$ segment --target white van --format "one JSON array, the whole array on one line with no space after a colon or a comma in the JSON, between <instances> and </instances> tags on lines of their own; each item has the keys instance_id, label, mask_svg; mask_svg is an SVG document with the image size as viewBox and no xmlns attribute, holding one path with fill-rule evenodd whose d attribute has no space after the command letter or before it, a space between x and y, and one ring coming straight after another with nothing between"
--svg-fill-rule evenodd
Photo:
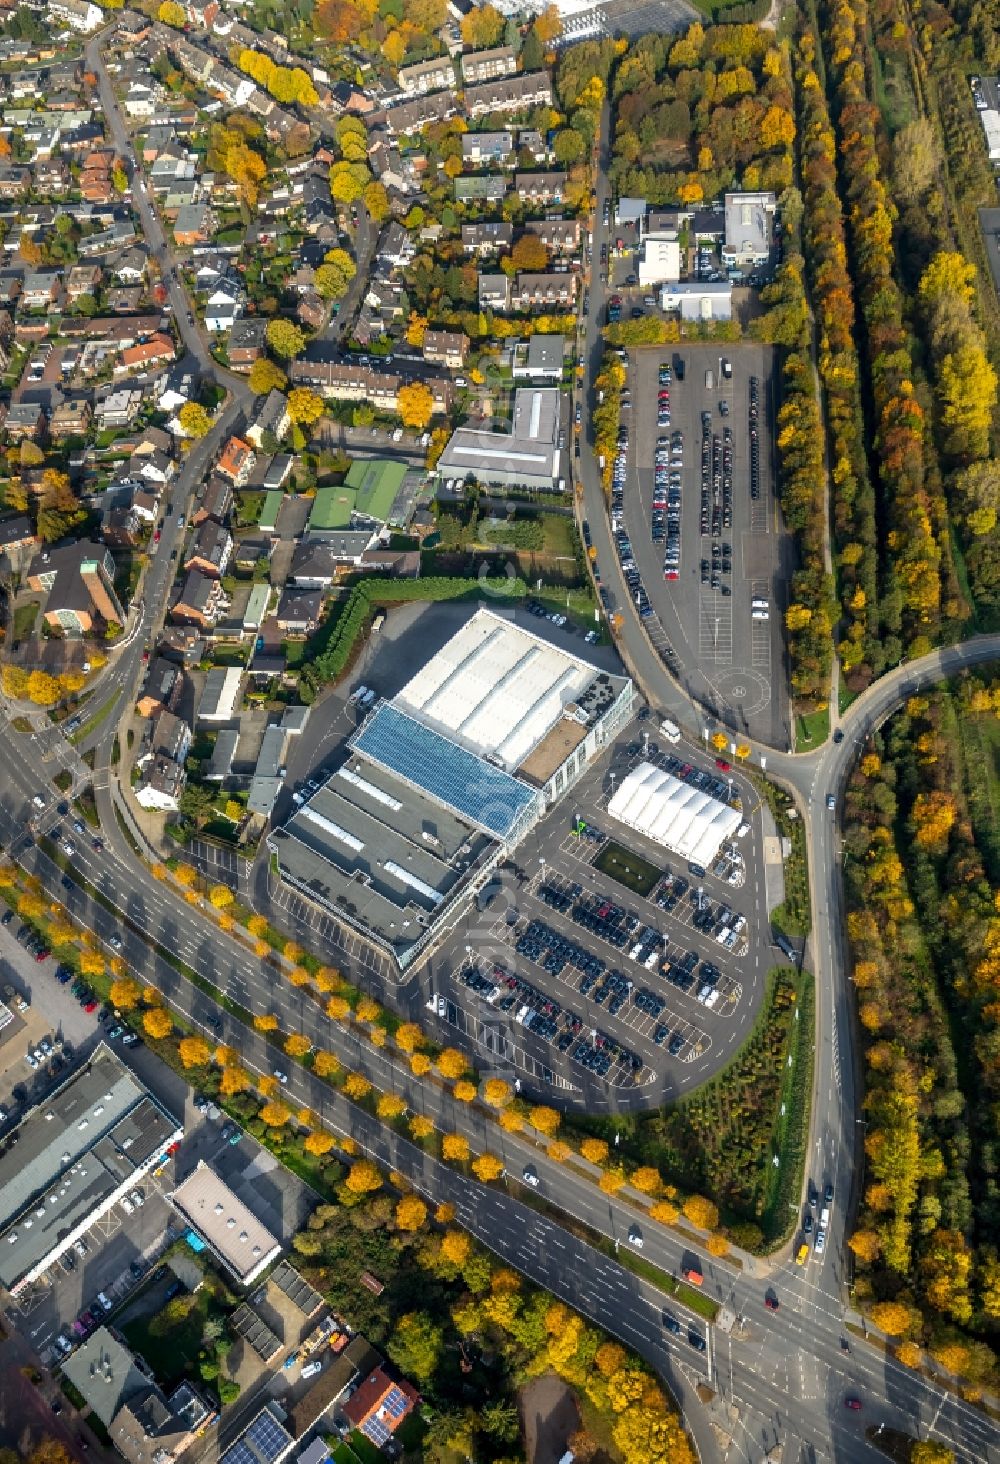
<instances>
[{"instance_id":1,"label":"white van","mask_svg":"<svg viewBox=\"0 0 1000 1464\"><path fill-rule=\"evenodd\" d=\"M751 613L752 619L760 621L769 621L769 612L765 609L754 608Z\"/></svg>"},{"instance_id":2,"label":"white van","mask_svg":"<svg viewBox=\"0 0 1000 1464\"><path fill-rule=\"evenodd\" d=\"M751 605L753 609L769 609L769 601L766 597L756 596L751 599Z\"/></svg>"},{"instance_id":3,"label":"white van","mask_svg":"<svg viewBox=\"0 0 1000 1464\"><path fill-rule=\"evenodd\" d=\"M660 725L660 733L666 740L672 744L677 744L680 740L680 730L676 723L669 719L664 719Z\"/></svg>"},{"instance_id":4,"label":"white van","mask_svg":"<svg viewBox=\"0 0 1000 1464\"><path fill-rule=\"evenodd\" d=\"M713 372L710 370L706 370L705 375L705 386L706 392L712 392L714 384Z\"/></svg>"}]
</instances>

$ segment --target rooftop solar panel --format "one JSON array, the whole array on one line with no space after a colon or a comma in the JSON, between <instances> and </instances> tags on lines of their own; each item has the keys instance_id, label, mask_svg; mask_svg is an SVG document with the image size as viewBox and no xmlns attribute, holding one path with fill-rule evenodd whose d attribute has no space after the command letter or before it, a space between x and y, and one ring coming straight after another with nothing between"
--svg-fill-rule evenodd
<instances>
[{"instance_id":1,"label":"rooftop solar panel","mask_svg":"<svg viewBox=\"0 0 1000 1464\"><path fill-rule=\"evenodd\" d=\"M387 704L382 704L358 733L352 744L356 749L484 829L503 839L539 795L519 780Z\"/></svg>"},{"instance_id":2,"label":"rooftop solar panel","mask_svg":"<svg viewBox=\"0 0 1000 1464\"><path fill-rule=\"evenodd\" d=\"M291 1436L268 1411L264 1411L255 1418L246 1431L245 1440L263 1464L271 1464L294 1443Z\"/></svg>"}]
</instances>

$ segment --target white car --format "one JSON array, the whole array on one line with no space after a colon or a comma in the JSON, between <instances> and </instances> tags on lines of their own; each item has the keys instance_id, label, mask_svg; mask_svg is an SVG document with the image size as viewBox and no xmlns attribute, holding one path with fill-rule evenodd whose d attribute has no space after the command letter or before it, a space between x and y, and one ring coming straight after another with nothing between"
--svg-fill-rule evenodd
<instances>
[{"instance_id":1,"label":"white car","mask_svg":"<svg viewBox=\"0 0 1000 1464\"><path fill-rule=\"evenodd\" d=\"M526 1166L522 1173L522 1178L525 1183L534 1188L538 1188L540 1181L536 1170L531 1166Z\"/></svg>"},{"instance_id":2,"label":"white car","mask_svg":"<svg viewBox=\"0 0 1000 1464\"><path fill-rule=\"evenodd\" d=\"M113 1308L113 1303L109 1297L102 1291L98 1293L97 1300L105 1312L110 1312Z\"/></svg>"},{"instance_id":3,"label":"white car","mask_svg":"<svg viewBox=\"0 0 1000 1464\"><path fill-rule=\"evenodd\" d=\"M281 1085L287 1085L288 1081L288 1075L281 1070L275 1069L273 1075Z\"/></svg>"},{"instance_id":4,"label":"white car","mask_svg":"<svg viewBox=\"0 0 1000 1464\"><path fill-rule=\"evenodd\" d=\"M826 800L826 806L828 810L833 811L836 809L836 799L834 795L828 794Z\"/></svg>"},{"instance_id":5,"label":"white car","mask_svg":"<svg viewBox=\"0 0 1000 1464\"><path fill-rule=\"evenodd\" d=\"M134 1206L128 1196L123 1196L119 1202L122 1209L126 1215L131 1215L134 1211Z\"/></svg>"},{"instance_id":6,"label":"white car","mask_svg":"<svg viewBox=\"0 0 1000 1464\"><path fill-rule=\"evenodd\" d=\"M814 1250L817 1255L823 1255L825 1248L825 1241L826 1235L824 1229L818 1229L816 1233L814 1245Z\"/></svg>"},{"instance_id":7,"label":"white car","mask_svg":"<svg viewBox=\"0 0 1000 1464\"><path fill-rule=\"evenodd\" d=\"M144 1195L141 1189L135 1189L129 1197L135 1207L141 1207L144 1203Z\"/></svg>"},{"instance_id":8,"label":"white car","mask_svg":"<svg viewBox=\"0 0 1000 1464\"><path fill-rule=\"evenodd\" d=\"M629 1227L628 1236L628 1240L630 1245L637 1249L642 1249L644 1244L642 1233L638 1226L633 1225Z\"/></svg>"},{"instance_id":9,"label":"white car","mask_svg":"<svg viewBox=\"0 0 1000 1464\"><path fill-rule=\"evenodd\" d=\"M306 1379L315 1376L322 1370L322 1362L319 1360L315 1360L302 1367L301 1372L301 1378Z\"/></svg>"}]
</instances>

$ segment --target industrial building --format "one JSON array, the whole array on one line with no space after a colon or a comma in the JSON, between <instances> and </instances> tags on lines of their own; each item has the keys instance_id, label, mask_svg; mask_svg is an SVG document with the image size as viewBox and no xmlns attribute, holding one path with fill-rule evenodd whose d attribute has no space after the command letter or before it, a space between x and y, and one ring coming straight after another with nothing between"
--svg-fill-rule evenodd
<instances>
[{"instance_id":1,"label":"industrial building","mask_svg":"<svg viewBox=\"0 0 1000 1464\"><path fill-rule=\"evenodd\" d=\"M732 281L721 282L683 282L664 285L660 292L660 308L666 312L677 312L682 320L696 321L705 320L730 320L732 316L732 302L733 288Z\"/></svg>"},{"instance_id":2,"label":"industrial building","mask_svg":"<svg viewBox=\"0 0 1000 1464\"><path fill-rule=\"evenodd\" d=\"M180 1125L103 1042L88 1063L27 1114L9 1137L0 1160L0 1285L15 1295L33 1281L163 1160L169 1147L183 1137Z\"/></svg>"},{"instance_id":3,"label":"industrial building","mask_svg":"<svg viewBox=\"0 0 1000 1464\"><path fill-rule=\"evenodd\" d=\"M223 1266L244 1286L251 1284L281 1252L282 1245L204 1161L200 1161L195 1169L168 1197L171 1204Z\"/></svg>"},{"instance_id":4,"label":"industrial building","mask_svg":"<svg viewBox=\"0 0 1000 1464\"><path fill-rule=\"evenodd\" d=\"M631 770L618 787L609 801L607 810L610 816L704 870L712 863L724 843L733 839L743 817L738 810L645 761Z\"/></svg>"},{"instance_id":5,"label":"industrial building","mask_svg":"<svg viewBox=\"0 0 1000 1464\"><path fill-rule=\"evenodd\" d=\"M554 387L526 387L515 390L512 427L510 432L485 431L464 427L456 429L438 461L437 471L444 478L454 477L463 481L470 477L481 483L521 487L543 491L555 491L560 485L559 461L560 391Z\"/></svg>"},{"instance_id":6,"label":"industrial building","mask_svg":"<svg viewBox=\"0 0 1000 1464\"><path fill-rule=\"evenodd\" d=\"M380 703L351 739L345 761L269 840L285 882L366 936L404 968L456 921L500 860L517 845L550 805L563 796L635 711L632 680L603 671L500 614L481 607L390 701Z\"/></svg>"}]
</instances>

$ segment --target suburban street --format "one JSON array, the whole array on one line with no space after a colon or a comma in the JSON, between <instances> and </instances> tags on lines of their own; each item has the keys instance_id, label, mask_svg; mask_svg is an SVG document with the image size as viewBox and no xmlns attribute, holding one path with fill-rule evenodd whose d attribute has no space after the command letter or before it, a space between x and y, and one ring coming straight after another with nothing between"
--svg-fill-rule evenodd
<instances>
[{"instance_id":1,"label":"suburban street","mask_svg":"<svg viewBox=\"0 0 1000 1464\"><path fill-rule=\"evenodd\" d=\"M289 1096L317 1111L331 1131L353 1137L362 1149L436 1201L452 1201L469 1231L520 1271L639 1352L672 1387L705 1464L731 1456L755 1464L780 1442L784 1461L884 1461L868 1431L886 1426L949 1444L963 1464L1000 1461L1000 1431L986 1413L896 1362L859 1335L860 1319L850 1306L845 1254L862 1132L840 869L838 813L827 808L828 795L838 800L865 739L910 693L974 665L1000 658L1000 635L979 637L891 671L856 700L838 723L844 738L802 754L755 744L749 761L794 793L805 825L811 886L812 930L806 954L817 985L816 1056L808 1173L815 1185L833 1184L834 1196L827 1255L797 1268L788 1249L766 1263L745 1255L713 1261L697 1233L648 1221L634 1192L605 1196L584 1164L558 1164L525 1135L504 1134L479 1106L460 1104L437 1082L417 1079L390 1051L373 1047L355 1029L331 1021L311 996L275 980L275 966L217 927L207 907L187 903L176 885L154 877L130 836L112 753L120 719L131 711L147 643L164 616L184 514L196 485L249 401L247 383L219 369L194 325L158 220L141 188L134 198L149 247L159 265L188 355L229 393L209 436L193 444L171 490L172 510L145 575L136 629L95 683L86 713L118 693L117 708L73 751L55 725L15 732L12 708L0 708L0 842L82 924L106 942L120 933L127 965L211 1040L230 1042L257 1073L272 1073L278 1060L290 1069ZM249 1025L250 1017L272 1011L285 1032L299 1032L445 1131L463 1134L475 1150L498 1153L507 1167L502 1185L485 1186L436 1161L281 1053ZM654 712L673 716L694 748L702 747L706 722L695 683L679 686L618 582L618 644L625 663ZM77 752L94 751L93 785L103 842L77 837L69 860L24 835L34 821L42 838L58 822L53 775L71 764L77 786L88 776ZM621 1263L630 1227L642 1220L642 1259L674 1278L696 1257L702 1263L705 1295L725 1304L736 1320L731 1333L707 1324ZM619 574L596 462L588 443L578 461L586 515L608 584ZM426 990L417 976L394 989L342 948L329 954L352 978L408 1014L421 1012ZM86 48L117 146L139 175L96 38ZM591 382L601 355L602 290L594 279L583 350ZM597 1248L558 1223L560 1212L611 1244ZM607 110L596 217L607 193ZM528 1163L538 1172L537 1192L520 1183ZM664 1309L681 1323L680 1336L663 1329ZM694 1389L708 1382L717 1399L706 1406ZM708 1340L704 1354L688 1343L688 1328ZM852 1394L864 1401L859 1413L844 1406ZM777 1312L764 1307L769 1292L781 1301ZM47 803L41 814L31 804L39 792ZM280 926L280 912L269 902L266 913Z\"/></svg>"}]
</instances>

